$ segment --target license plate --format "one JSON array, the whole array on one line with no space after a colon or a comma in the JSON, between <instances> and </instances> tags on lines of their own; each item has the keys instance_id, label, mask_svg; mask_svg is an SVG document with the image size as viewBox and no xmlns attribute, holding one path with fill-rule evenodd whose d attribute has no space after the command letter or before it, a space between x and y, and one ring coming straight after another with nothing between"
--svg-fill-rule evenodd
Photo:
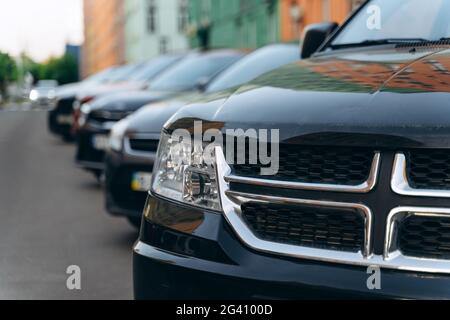
<instances>
[{"instance_id":1,"label":"license plate","mask_svg":"<svg viewBox=\"0 0 450 320\"><path fill-rule=\"evenodd\" d=\"M144 192L149 191L151 187L152 175L151 173L143 172L135 172L132 177L131 188L133 191Z\"/></svg>"},{"instance_id":2,"label":"license plate","mask_svg":"<svg viewBox=\"0 0 450 320\"><path fill-rule=\"evenodd\" d=\"M57 117L57 122L60 124L65 124L72 125L73 121L73 119L71 115L60 115L58 116Z\"/></svg>"},{"instance_id":3,"label":"license plate","mask_svg":"<svg viewBox=\"0 0 450 320\"><path fill-rule=\"evenodd\" d=\"M109 137L106 135L94 135L92 139L92 144L95 149L100 150L105 150L108 148L109 144Z\"/></svg>"}]
</instances>

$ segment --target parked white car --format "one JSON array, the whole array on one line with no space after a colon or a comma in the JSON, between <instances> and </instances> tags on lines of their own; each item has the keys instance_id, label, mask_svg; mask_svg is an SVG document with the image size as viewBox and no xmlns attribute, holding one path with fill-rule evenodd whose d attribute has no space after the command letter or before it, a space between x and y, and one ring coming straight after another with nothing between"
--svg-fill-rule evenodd
<instances>
[{"instance_id":1,"label":"parked white car","mask_svg":"<svg viewBox=\"0 0 450 320\"><path fill-rule=\"evenodd\" d=\"M56 89L58 85L58 82L54 80L42 80L37 83L35 87L30 91L29 98L33 105L38 105L47 106L54 102L56 95Z\"/></svg>"}]
</instances>

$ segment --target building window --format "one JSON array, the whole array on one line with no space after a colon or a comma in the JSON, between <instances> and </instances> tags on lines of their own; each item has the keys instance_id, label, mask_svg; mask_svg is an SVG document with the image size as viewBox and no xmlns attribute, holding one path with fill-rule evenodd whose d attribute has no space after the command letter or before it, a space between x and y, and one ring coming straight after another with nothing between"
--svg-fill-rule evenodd
<instances>
[{"instance_id":1,"label":"building window","mask_svg":"<svg viewBox=\"0 0 450 320\"><path fill-rule=\"evenodd\" d=\"M179 0L178 20L178 28L179 32L183 32L186 30L188 23L189 17L189 13L188 0Z\"/></svg>"},{"instance_id":2,"label":"building window","mask_svg":"<svg viewBox=\"0 0 450 320\"><path fill-rule=\"evenodd\" d=\"M156 5L155 0L150 0L148 5L147 12L147 31L150 33L154 33L156 32L157 16L156 18L157 13L157 9Z\"/></svg>"},{"instance_id":3,"label":"building window","mask_svg":"<svg viewBox=\"0 0 450 320\"><path fill-rule=\"evenodd\" d=\"M159 52L160 54L164 54L168 53L168 38L166 37L161 37L159 41Z\"/></svg>"}]
</instances>

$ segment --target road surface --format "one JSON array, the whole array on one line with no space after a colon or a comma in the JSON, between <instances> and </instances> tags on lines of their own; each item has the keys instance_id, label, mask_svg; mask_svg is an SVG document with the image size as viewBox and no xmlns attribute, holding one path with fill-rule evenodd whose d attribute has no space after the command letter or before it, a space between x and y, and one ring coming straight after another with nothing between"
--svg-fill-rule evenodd
<instances>
[{"instance_id":1,"label":"road surface","mask_svg":"<svg viewBox=\"0 0 450 320\"><path fill-rule=\"evenodd\" d=\"M137 232L124 220L108 216L104 209L102 190L91 175L76 168L73 163L74 146L64 143L48 133L46 126L46 112L30 110L24 105L0 111L0 299L132 299L132 275L131 248L137 237ZM69 275L65 272L70 265L79 266L81 271L81 290L69 290L66 285Z\"/></svg>"}]
</instances>

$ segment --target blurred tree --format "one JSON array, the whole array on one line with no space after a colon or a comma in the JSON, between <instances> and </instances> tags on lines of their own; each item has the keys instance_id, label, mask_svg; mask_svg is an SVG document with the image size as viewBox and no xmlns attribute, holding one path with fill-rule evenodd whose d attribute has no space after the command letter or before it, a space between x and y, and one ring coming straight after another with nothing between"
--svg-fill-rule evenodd
<instances>
[{"instance_id":1,"label":"blurred tree","mask_svg":"<svg viewBox=\"0 0 450 320\"><path fill-rule=\"evenodd\" d=\"M52 58L44 64L40 73L39 79L52 79L57 80L61 84L65 84L75 82L79 80L78 65L76 59L71 55L67 54L63 56L58 58Z\"/></svg>"},{"instance_id":2,"label":"blurred tree","mask_svg":"<svg viewBox=\"0 0 450 320\"><path fill-rule=\"evenodd\" d=\"M26 55L22 54L21 56L22 66L24 72L28 72L32 75L35 82L42 78L42 75L44 71L44 65L36 62Z\"/></svg>"},{"instance_id":3,"label":"blurred tree","mask_svg":"<svg viewBox=\"0 0 450 320\"><path fill-rule=\"evenodd\" d=\"M7 87L8 83L9 83L16 80L18 75L17 68L17 66L13 58L9 55L5 53L0 52L0 92L5 98L7 91Z\"/></svg>"}]
</instances>

